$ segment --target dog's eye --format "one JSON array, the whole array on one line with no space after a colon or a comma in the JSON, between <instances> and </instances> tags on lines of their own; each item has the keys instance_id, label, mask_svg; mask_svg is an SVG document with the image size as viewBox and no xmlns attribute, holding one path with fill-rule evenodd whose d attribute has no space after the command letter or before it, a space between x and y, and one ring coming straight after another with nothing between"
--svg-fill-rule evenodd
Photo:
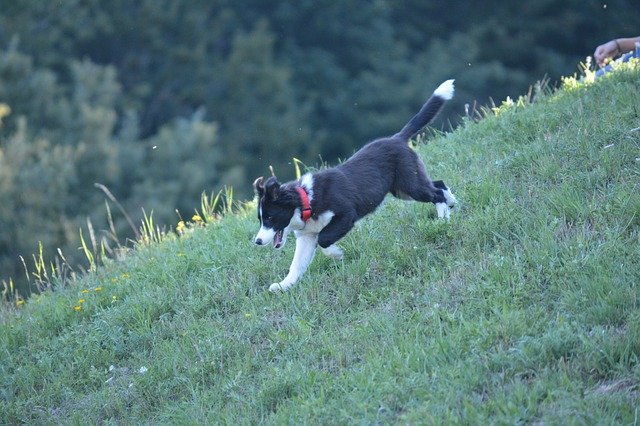
<instances>
[{"instance_id":1,"label":"dog's eye","mask_svg":"<svg viewBox=\"0 0 640 426\"><path fill-rule=\"evenodd\" d=\"M268 215L269 216L266 216L265 220L270 221L272 220L272 216Z\"/></svg>"}]
</instances>

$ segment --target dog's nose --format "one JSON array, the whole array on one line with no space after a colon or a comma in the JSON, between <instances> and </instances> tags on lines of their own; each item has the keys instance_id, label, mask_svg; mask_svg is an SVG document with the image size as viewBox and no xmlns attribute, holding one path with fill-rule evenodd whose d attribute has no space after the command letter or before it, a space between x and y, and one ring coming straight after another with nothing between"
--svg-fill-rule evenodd
<instances>
[{"instance_id":1,"label":"dog's nose","mask_svg":"<svg viewBox=\"0 0 640 426\"><path fill-rule=\"evenodd\" d=\"M258 238L256 238L255 243L258 245L262 245L263 243L262 239Z\"/></svg>"}]
</instances>

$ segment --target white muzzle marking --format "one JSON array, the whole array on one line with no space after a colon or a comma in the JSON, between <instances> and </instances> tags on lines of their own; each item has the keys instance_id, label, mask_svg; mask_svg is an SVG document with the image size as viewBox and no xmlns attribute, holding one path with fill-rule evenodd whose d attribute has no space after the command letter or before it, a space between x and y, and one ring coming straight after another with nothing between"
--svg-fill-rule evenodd
<instances>
[{"instance_id":1,"label":"white muzzle marking","mask_svg":"<svg viewBox=\"0 0 640 426\"><path fill-rule=\"evenodd\" d=\"M255 239L255 243L259 245L267 245L271 243L276 235L276 231L271 228L267 228L263 226L261 226L257 234Z\"/></svg>"}]
</instances>

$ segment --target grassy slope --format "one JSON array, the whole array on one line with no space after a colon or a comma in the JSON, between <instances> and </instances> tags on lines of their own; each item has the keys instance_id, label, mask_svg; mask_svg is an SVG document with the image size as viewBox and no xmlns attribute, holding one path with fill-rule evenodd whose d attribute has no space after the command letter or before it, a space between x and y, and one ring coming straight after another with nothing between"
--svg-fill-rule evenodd
<instances>
[{"instance_id":1,"label":"grassy slope","mask_svg":"<svg viewBox=\"0 0 640 426\"><path fill-rule=\"evenodd\" d=\"M640 131L630 131L640 126L640 72L623 70L590 86L563 90L525 108L514 107L419 147L433 176L447 180L462 203L449 223L434 221L434 207L388 199L376 214L364 220L342 243L347 257L339 264L318 254L306 276L292 292L278 296L267 293L267 285L285 275L294 248L291 241L282 253L251 246L257 224L252 210L181 237L137 250L125 262L107 266L73 286L32 299L15 314L0 314L0 423L93 422L279 422L294 420L339 423L390 421L438 423L445 422L608 422L637 422L640 388L640 289ZM81 312L73 309L81 297L85 299Z\"/></svg>"}]
</instances>

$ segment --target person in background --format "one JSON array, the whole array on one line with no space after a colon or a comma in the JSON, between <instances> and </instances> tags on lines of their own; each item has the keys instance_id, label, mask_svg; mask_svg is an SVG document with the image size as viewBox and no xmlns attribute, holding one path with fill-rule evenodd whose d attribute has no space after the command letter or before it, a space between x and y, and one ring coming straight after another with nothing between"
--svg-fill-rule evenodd
<instances>
[{"instance_id":1,"label":"person in background","mask_svg":"<svg viewBox=\"0 0 640 426\"><path fill-rule=\"evenodd\" d=\"M614 39L598 46L595 50L594 54L594 58L597 64L600 68L596 73L596 78L611 70L613 68L608 63L610 58L617 56L622 55L619 61L626 62L630 59L639 57L640 49L640 36L636 37Z\"/></svg>"}]
</instances>

